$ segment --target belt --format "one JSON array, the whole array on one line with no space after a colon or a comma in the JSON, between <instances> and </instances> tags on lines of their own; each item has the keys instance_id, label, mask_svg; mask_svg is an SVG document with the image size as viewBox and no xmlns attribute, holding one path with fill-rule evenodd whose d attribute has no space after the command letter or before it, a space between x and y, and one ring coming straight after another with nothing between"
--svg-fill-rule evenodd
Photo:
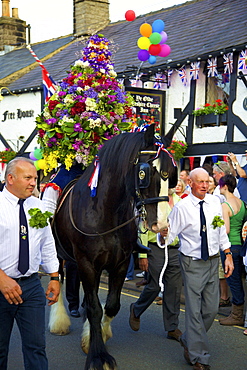
<instances>
[{"instance_id":1,"label":"belt","mask_svg":"<svg viewBox=\"0 0 247 370\"><path fill-rule=\"evenodd\" d=\"M217 255L209 256L208 259L211 260L217 258L219 258L219 254L215 254Z\"/></svg>"},{"instance_id":2,"label":"belt","mask_svg":"<svg viewBox=\"0 0 247 370\"><path fill-rule=\"evenodd\" d=\"M24 281L29 279L33 277L35 277L39 274L37 273L35 273L29 276L25 276L17 278L11 278L17 282Z\"/></svg>"}]
</instances>

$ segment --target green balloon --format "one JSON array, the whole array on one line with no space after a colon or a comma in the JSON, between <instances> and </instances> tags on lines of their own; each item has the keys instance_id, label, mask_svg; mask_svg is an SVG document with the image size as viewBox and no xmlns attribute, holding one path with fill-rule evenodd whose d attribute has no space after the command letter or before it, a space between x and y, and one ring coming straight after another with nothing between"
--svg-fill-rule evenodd
<instances>
[{"instance_id":1,"label":"green balloon","mask_svg":"<svg viewBox=\"0 0 247 370\"><path fill-rule=\"evenodd\" d=\"M153 44L159 44L162 39L162 38L161 34L157 32L153 32L150 36L149 38L152 45Z\"/></svg>"},{"instance_id":2,"label":"green balloon","mask_svg":"<svg viewBox=\"0 0 247 370\"><path fill-rule=\"evenodd\" d=\"M43 155L42 154L41 149L37 148L34 150L33 156L34 154L34 156L37 160L42 159Z\"/></svg>"},{"instance_id":3,"label":"green balloon","mask_svg":"<svg viewBox=\"0 0 247 370\"><path fill-rule=\"evenodd\" d=\"M37 171L41 170L40 169L39 164L38 166L38 161L34 161L34 165Z\"/></svg>"}]
</instances>

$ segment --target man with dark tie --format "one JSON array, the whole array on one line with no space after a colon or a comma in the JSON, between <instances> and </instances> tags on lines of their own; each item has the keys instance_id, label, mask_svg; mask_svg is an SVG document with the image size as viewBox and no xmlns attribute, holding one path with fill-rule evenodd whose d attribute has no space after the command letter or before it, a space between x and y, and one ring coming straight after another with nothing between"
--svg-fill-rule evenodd
<instances>
[{"instance_id":1,"label":"man with dark tie","mask_svg":"<svg viewBox=\"0 0 247 370\"><path fill-rule=\"evenodd\" d=\"M181 201L176 204L169 216L170 231L168 236L166 231L160 233L161 242L171 244L172 241L178 234L180 243L179 251L180 251L179 259L184 283L185 305L186 309L185 314L185 331L181 338L181 344L184 348L184 356L186 361L193 366L193 370L210 369L209 362L210 357L208 343L207 332L210 328L218 311L219 292L218 266L219 262L218 253L220 248L226 254L226 260L224 268L225 273L225 277L229 277L232 273L234 267L230 250L230 244L227 236L225 227L216 222L215 216L222 218L222 210L220 201L217 197L207 193L209 185L209 175L203 168L196 168L190 172L190 179L191 193Z\"/></svg>"},{"instance_id":2,"label":"man with dark tie","mask_svg":"<svg viewBox=\"0 0 247 370\"><path fill-rule=\"evenodd\" d=\"M58 273L59 263L57 257L54 240L49 225L45 226L36 220L35 226L31 227L29 222L31 217L28 211L33 208L37 208L44 212L42 201L32 195L37 179L37 172L32 160L16 156L7 166L5 176L5 186L0 195L0 320L0 370L7 369L8 350L10 337L14 321L16 321L22 340L22 347L25 369L48 370L48 363L45 348L45 311L46 297L50 305L57 302L60 289ZM40 264L51 277L45 295L38 274Z\"/></svg>"}]
</instances>

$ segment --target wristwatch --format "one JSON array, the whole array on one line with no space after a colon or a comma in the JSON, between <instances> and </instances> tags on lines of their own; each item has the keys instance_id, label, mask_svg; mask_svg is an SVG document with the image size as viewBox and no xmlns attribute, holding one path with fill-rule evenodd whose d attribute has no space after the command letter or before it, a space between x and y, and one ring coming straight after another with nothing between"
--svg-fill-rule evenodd
<instances>
[{"instance_id":1,"label":"wristwatch","mask_svg":"<svg viewBox=\"0 0 247 370\"><path fill-rule=\"evenodd\" d=\"M225 253L225 257L227 255L232 255L232 252L229 252Z\"/></svg>"}]
</instances>

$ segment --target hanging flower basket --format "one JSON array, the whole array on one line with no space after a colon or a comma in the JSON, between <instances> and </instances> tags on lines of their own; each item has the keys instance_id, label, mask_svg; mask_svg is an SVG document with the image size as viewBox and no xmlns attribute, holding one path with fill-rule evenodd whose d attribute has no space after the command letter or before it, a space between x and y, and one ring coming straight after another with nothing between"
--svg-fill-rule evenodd
<instances>
[{"instance_id":1,"label":"hanging flower basket","mask_svg":"<svg viewBox=\"0 0 247 370\"><path fill-rule=\"evenodd\" d=\"M227 109L228 111L228 107L221 99L217 99L213 104L206 103L203 107L199 108L198 108L191 113L195 116L202 116L211 114L218 115L226 113Z\"/></svg>"},{"instance_id":2,"label":"hanging flower basket","mask_svg":"<svg viewBox=\"0 0 247 370\"><path fill-rule=\"evenodd\" d=\"M44 173L47 173L58 166L58 162L65 164L68 171L74 162L80 163L83 170L91 163L98 150L107 140L123 131L129 131L131 127L132 108L134 101L130 94L125 92L122 85L117 81L115 72L111 60L110 41L101 35L94 35L87 40L86 45L82 51L82 57L71 66L68 76L62 80L57 90L47 103L41 115L36 118L38 133L38 139L45 161Z\"/></svg>"},{"instance_id":3,"label":"hanging flower basket","mask_svg":"<svg viewBox=\"0 0 247 370\"><path fill-rule=\"evenodd\" d=\"M6 163L6 164L14 158L15 158L17 153L16 152L6 148L5 150L0 152L0 162L2 163Z\"/></svg>"},{"instance_id":4,"label":"hanging flower basket","mask_svg":"<svg viewBox=\"0 0 247 370\"><path fill-rule=\"evenodd\" d=\"M204 126L205 125L213 125L220 126L221 123L225 123L227 122L227 118L226 113L216 115L212 113L207 115L196 116L196 126L200 128Z\"/></svg>"},{"instance_id":5,"label":"hanging flower basket","mask_svg":"<svg viewBox=\"0 0 247 370\"><path fill-rule=\"evenodd\" d=\"M173 140L171 144L167 149L173 156L176 161L178 161L185 156L184 155L184 154L188 146L187 143L186 143L182 141Z\"/></svg>"}]
</instances>

